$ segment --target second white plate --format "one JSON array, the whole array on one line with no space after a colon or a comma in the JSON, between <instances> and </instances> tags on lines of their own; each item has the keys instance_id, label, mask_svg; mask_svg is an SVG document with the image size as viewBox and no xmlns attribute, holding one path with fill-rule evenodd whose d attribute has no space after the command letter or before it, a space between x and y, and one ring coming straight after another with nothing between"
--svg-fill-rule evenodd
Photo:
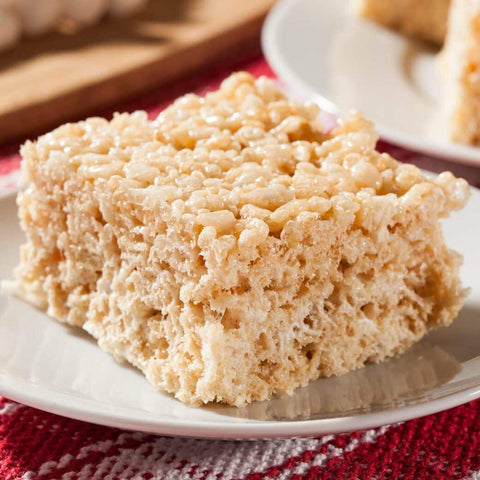
<instances>
[{"instance_id":1,"label":"second white plate","mask_svg":"<svg viewBox=\"0 0 480 480\"><path fill-rule=\"evenodd\" d=\"M262 38L263 50L270 64L294 95L304 98L312 98L325 110L340 116L353 108L363 111L366 117L374 121L382 138L410 149L464 163L480 165L480 148L456 144L450 141L440 114L440 101L441 89L436 52L412 40L373 23L356 17L348 9L348 0L282 0L277 3L265 22Z\"/></svg>"}]
</instances>

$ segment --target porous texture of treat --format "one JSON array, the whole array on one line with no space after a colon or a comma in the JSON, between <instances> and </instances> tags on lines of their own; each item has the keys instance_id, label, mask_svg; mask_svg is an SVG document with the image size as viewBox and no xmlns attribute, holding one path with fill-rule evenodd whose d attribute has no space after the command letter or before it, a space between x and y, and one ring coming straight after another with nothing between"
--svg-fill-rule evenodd
<instances>
[{"instance_id":1,"label":"porous texture of treat","mask_svg":"<svg viewBox=\"0 0 480 480\"><path fill-rule=\"evenodd\" d=\"M16 290L57 319L82 328L95 337L102 348L140 368L154 386L172 393L181 401L194 404L216 401L238 406L268 398L275 392L288 392L321 376L338 375L407 350L431 328L448 325L460 310L464 294L458 275L461 257L445 247L439 220L464 205L469 193L467 183L446 172L435 179L426 179L416 167L400 163L374 149L377 139L372 125L356 113L327 135L317 123L318 109L313 105L300 105L286 99L270 80L239 73L225 80L220 89L203 98L190 94L179 99L151 122L143 112L118 115L111 121L95 118L61 127L22 148L24 176L29 185L18 198L21 223L28 237L16 273Z\"/></svg>"},{"instance_id":2,"label":"porous texture of treat","mask_svg":"<svg viewBox=\"0 0 480 480\"><path fill-rule=\"evenodd\" d=\"M384 25L388 27L439 45L443 43L447 29L447 22L450 0L352 0L356 12L361 15Z\"/></svg>"},{"instance_id":3,"label":"porous texture of treat","mask_svg":"<svg viewBox=\"0 0 480 480\"><path fill-rule=\"evenodd\" d=\"M452 0L452 4L449 19L448 33L442 54L441 63L444 85L443 103L444 115L447 120L451 139L458 142L470 144L480 144L480 0Z\"/></svg>"}]
</instances>

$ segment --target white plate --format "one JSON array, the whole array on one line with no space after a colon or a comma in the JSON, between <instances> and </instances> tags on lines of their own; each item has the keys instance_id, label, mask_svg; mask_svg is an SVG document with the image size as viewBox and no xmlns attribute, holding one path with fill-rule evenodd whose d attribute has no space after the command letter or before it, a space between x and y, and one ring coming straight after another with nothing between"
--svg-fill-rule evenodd
<instances>
[{"instance_id":1,"label":"white plate","mask_svg":"<svg viewBox=\"0 0 480 480\"><path fill-rule=\"evenodd\" d=\"M20 169L17 169L7 174L0 175L0 199L4 198L11 195L15 194L18 190L20 186Z\"/></svg>"},{"instance_id":2,"label":"white plate","mask_svg":"<svg viewBox=\"0 0 480 480\"><path fill-rule=\"evenodd\" d=\"M425 46L371 22L356 17L348 9L349 0L280 0L267 17L262 36L263 50L271 66L294 94L304 98L313 98L324 109L337 115L342 115L352 108L360 109L368 118L374 121L382 138L414 150L457 161L480 165L480 149L450 142L441 118L439 105L441 90L436 53Z\"/></svg>"},{"instance_id":3,"label":"white plate","mask_svg":"<svg viewBox=\"0 0 480 480\"><path fill-rule=\"evenodd\" d=\"M321 379L298 391L291 397L285 396L239 409L223 406L192 408L184 405L170 396L156 391L136 369L118 364L98 347L93 339L79 330L60 324L22 302L5 294L0 295L0 394L29 405L58 414L101 424L162 434L219 438L262 438L278 436L306 436L363 429L413 418L452 407L480 397L480 293L480 251L477 246L480 235L480 191L475 190L467 207L445 223L448 243L466 256L461 278L472 287L472 292L461 314L451 327L433 332L404 355L379 365L372 365L338 378ZM23 237L17 222L15 198L0 199L0 279L9 278L18 258L18 249Z\"/></svg>"}]
</instances>

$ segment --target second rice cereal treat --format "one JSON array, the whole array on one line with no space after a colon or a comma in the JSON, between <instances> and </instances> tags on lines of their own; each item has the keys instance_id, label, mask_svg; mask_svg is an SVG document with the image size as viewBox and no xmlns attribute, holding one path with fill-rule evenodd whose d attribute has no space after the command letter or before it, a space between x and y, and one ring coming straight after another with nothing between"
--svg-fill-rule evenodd
<instances>
[{"instance_id":1,"label":"second rice cereal treat","mask_svg":"<svg viewBox=\"0 0 480 480\"><path fill-rule=\"evenodd\" d=\"M446 36L448 14L451 0L352 0L355 11L359 14L386 26L400 31L407 34L433 43L441 46Z\"/></svg>"}]
</instances>

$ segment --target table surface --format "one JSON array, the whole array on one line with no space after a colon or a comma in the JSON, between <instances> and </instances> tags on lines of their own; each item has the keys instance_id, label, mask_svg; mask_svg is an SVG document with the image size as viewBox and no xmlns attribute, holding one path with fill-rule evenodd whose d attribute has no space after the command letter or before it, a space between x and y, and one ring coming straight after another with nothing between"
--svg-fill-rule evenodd
<instances>
[{"instance_id":1,"label":"table surface","mask_svg":"<svg viewBox=\"0 0 480 480\"><path fill-rule=\"evenodd\" d=\"M383 479L463 479L480 480L480 400L447 411L408 422L366 431L311 439L296 439L247 442L215 441L161 437L94 425L43 412L0 397L0 479L86 480L101 479L117 480L176 479L216 480L247 479ZM275 76L261 55L256 52L236 61L226 59L197 73L158 88L132 101L95 114L108 116L114 111L130 111L144 108L153 118L178 95L192 91L202 94L217 87L221 81L233 71L246 70L255 75ZM480 187L480 168L428 157L380 142L379 148L390 153L396 158L436 172L447 170L465 178L473 185ZM0 194L15 181L19 168L18 144L0 146Z\"/></svg>"}]
</instances>

